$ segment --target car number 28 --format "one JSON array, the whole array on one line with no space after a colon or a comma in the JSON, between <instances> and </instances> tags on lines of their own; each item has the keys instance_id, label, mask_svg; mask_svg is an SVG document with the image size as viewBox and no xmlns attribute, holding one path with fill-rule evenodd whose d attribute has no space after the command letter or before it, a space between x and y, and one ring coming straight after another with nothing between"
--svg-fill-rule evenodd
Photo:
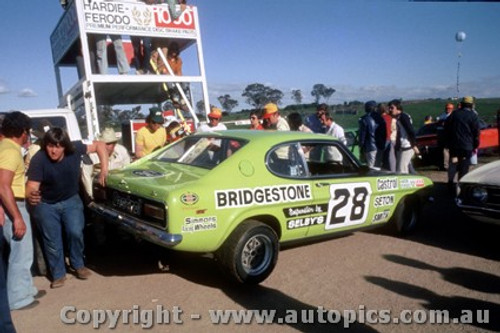
<instances>
[{"instance_id":1,"label":"car number 28","mask_svg":"<svg viewBox=\"0 0 500 333\"><path fill-rule=\"evenodd\" d=\"M330 199L328 205L328 213L325 225L325 229L328 230L353 225L360 224L365 221L368 214L370 198L372 191L369 183L353 183L349 184L335 184L330 186Z\"/></svg>"}]
</instances>

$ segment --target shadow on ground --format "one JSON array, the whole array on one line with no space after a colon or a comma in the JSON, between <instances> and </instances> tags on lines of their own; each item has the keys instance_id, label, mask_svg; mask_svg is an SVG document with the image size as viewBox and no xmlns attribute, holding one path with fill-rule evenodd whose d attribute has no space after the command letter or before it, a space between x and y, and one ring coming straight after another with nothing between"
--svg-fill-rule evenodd
<instances>
[{"instance_id":1,"label":"shadow on ground","mask_svg":"<svg viewBox=\"0 0 500 333\"><path fill-rule=\"evenodd\" d=\"M500 243L497 236L500 235L500 225L489 224L476 221L463 214L457 207L452 196L450 194L446 183L439 182L435 182L432 195L434 199L434 203L428 203L423 209L421 218L417 229L413 234L405 237L409 240L447 250L471 255L493 260L500 260ZM386 231L378 231L376 230L372 232L379 233L389 234L399 237Z\"/></svg>"}]
</instances>

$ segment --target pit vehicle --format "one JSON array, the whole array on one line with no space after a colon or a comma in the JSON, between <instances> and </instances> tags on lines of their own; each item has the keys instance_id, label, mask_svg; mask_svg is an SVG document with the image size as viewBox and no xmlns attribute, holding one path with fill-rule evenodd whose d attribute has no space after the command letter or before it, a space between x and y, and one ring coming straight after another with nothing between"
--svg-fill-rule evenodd
<instances>
[{"instance_id":1,"label":"pit vehicle","mask_svg":"<svg viewBox=\"0 0 500 333\"><path fill-rule=\"evenodd\" d=\"M110 222L118 225L132 234L156 244L175 250L202 253L214 253L230 276L242 283L257 284L270 275L277 261L280 244L306 241L384 225L390 222L402 233L410 232L416 227L421 209L432 185L431 179L416 175L401 175L372 170L361 164L347 148L330 136L310 133L269 131L229 130L218 132L197 134L188 136L109 175L105 189L96 183L93 189L95 201L90 208Z\"/></svg>"}]
</instances>

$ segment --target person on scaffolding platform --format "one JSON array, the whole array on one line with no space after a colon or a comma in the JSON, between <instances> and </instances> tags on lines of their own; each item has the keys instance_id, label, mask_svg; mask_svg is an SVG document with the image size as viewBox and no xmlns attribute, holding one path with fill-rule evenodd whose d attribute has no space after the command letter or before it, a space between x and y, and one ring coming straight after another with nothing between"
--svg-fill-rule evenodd
<instances>
[{"instance_id":1,"label":"person on scaffolding platform","mask_svg":"<svg viewBox=\"0 0 500 333\"><path fill-rule=\"evenodd\" d=\"M163 38L153 38L153 49L151 53L150 62L152 69L158 74L169 74L168 70L165 67L161 58L159 54L158 49L160 49L164 57L168 59L168 53L169 53L167 45L168 41ZM186 0L160 0L156 2L160 4L164 3L168 4L170 16L172 21L178 19L183 12L186 8ZM180 11L175 7L180 4Z\"/></svg>"}]
</instances>

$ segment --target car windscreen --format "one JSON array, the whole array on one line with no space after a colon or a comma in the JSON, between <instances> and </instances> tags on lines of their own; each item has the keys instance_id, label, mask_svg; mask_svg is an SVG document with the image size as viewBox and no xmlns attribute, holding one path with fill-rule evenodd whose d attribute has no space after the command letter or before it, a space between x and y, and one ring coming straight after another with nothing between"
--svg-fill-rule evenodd
<instances>
[{"instance_id":1,"label":"car windscreen","mask_svg":"<svg viewBox=\"0 0 500 333\"><path fill-rule=\"evenodd\" d=\"M167 147L165 150L155 157L156 161L175 163L190 165L204 168L211 169L227 159L248 142L244 140L217 136L193 136L187 137Z\"/></svg>"}]
</instances>

